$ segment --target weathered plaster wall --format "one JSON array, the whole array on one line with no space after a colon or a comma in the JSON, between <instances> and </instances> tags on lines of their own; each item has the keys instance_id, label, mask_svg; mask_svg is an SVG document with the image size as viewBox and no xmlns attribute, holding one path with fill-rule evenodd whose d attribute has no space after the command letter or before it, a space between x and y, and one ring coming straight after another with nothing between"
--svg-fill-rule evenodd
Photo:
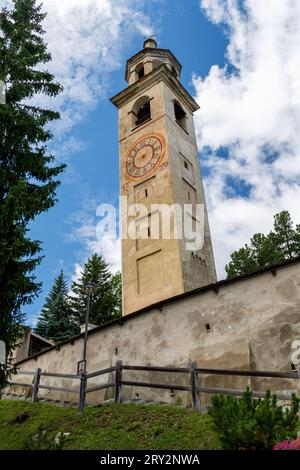
<instances>
[{"instance_id":1,"label":"weathered plaster wall","mask_svg":"<svg viewBox=\"0 0 300 470\"><path fill-rule=\"evenodd\" d=\"M300 260L278 267L275 276L270 270L228 283L218 283L218 289L214 290L213 286L163 303L161 310L157 307L149 308L145 312L122 318L121 322L115 322L105 327L90 332L88 346L88 372L114 365L117 359L122 359L124 364L155 365L187 365L189 361L196 361L199 367L230 368L240 368L262 370L291 370L292 341L300 338ZM76 373L76 365L82 354L82 336L61 346L60 350L52 349L20 364L20 369L33 370L39 367L44 371ZM137 392L140 397L155 397L161 399L176 400L178 393L171 397L169 391L164 391L123 387L123 396L134 397ZM217 386L245 387L248 381L244 378L236 379L228 377L202 377L202 384L209 384ZM289 390L295 388L295 381L271 379L271 382L262 383L257 380L251 384L257 388L271 384L272 390ZM160 373L139 373L139 380L149 380L160 382L166 380L176 383L179 379L184 383L188 377L181 378L175 374L164 378ZM59 386L71 387L71 381L49 378L47 382ZM106 393L101 391L88 395L89 401L101 401ZM93 386L111 378L104 376L89 382L89 386ZM137 377L137 373L124 372L124 377ZM31 381L31 377L25 376L21 380ZM59 394L51 393L51 397L60 398ZM206 323L211 326L210 332L206 331ZM186 398L184 391L181 396ZM47 395L46 391L40 392Z\"/></svg>"}]
</instances>

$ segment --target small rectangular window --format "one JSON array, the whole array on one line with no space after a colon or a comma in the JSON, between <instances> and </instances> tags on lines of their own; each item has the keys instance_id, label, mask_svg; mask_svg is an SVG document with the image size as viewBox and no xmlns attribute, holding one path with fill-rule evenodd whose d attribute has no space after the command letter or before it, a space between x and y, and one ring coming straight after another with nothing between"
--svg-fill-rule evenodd
<instances>
[{"instance_id":1,"label":"small rectangular window","mask_svg":"<svg viewBox=\"0 0 300 470\"><path fill-rule=\"evenodd\" d=\"M145 197L148 197L148 191L149 190L145 189Z\"/></svg>"}]
</instances>

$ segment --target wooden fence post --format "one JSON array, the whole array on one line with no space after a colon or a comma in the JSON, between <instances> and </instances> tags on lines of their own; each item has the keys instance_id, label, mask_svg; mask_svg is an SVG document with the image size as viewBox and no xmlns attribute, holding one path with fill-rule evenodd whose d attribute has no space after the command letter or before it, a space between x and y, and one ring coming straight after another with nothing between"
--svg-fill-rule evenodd
<instances>
[{"instance_id":1,"label":"wooden fence post","mask_svg":"<svg viewBox=\"0 0 300 470\"><path fill-rule=\"evenodd\" d=\"M33 385L32 392L32 400L33 402L37 402L38 400L38 392L40 380L41 374L41 368L37 368L34 375Z\"/></svg>"},{"instance_id":2,"label":"wooden fence post","mask_svg":"<svg viewBox=\"0 0 300 470\"><path fill-rule=\"evenodd\" d=\"M197 382L197 376L196 367L197 367L195 362L193 362L189 365L190 371L190 384L192 399L193 407L195 411L200 412L200 402L197 390L196 389L198 385Z\"/></svg>"},{"instance_id":3,"label":"wooden fence post","mask_svg":"<svg viewBox=\"0 0 300 470\"><path fill-rule=\"evenodd\" d=\"M87 381L86 372L82 372L80 375L80 384L79 401L78 410L80 414L83 413L84 408L85 404L86 394L86 389Z\"/></svg>"},{"instance_id":4,"label":"wooden fence post","mask_svg":"<svg viewBox=\"0 0 300 470\"><path fill-rule=\"evenodd\" d=\"M298 366L297 367L298 378L300 379L300 365Z\"/></svg>"},{"instance_id":5,"label":"wooden fence post","mask_svg":"<svg viewBox=\"0 0 300 470\"><path fill-rule=\"evenodd\" d=\"M116 403L120 403L121 399L121 390L122 372L122 361L120 360L118 360L116 364L115 379L115 401Z\"/></svg>"}]
</instances>

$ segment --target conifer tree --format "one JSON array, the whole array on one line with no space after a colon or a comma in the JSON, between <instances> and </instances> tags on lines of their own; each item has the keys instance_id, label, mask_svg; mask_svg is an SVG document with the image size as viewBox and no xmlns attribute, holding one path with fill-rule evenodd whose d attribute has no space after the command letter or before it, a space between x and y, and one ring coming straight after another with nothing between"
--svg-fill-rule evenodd
<instances>
[{"instance_id":1,"label":"conifer tree","mask_svg":"<svg viewBox=\"0 0 300 470\"><path fill-rule=\"evenodd\" d=\"M260 233L254 234L249 243L231 254L231 260L225 268L227 274L227 278L233 278L245 274L253 272L265 266L272 265L290 258L295 257L300 255L300 225L297 225L295 229L290 215L288 211L282 211L274 216L274 225L273 230L266 235Z\"/></svg>"},{"instance_id":2,"label":"conifer tree","mask_svg":"<svg viewBox=\"0 0 300 470\"><path fill-rule=\"evenodd\" d=\"M36 216L52 207L56 201L57 176L64 169L64 165L56 165L53 156L48 154L46 145L51 136L48 123L59 118L58 113L34 104L29 100L36 95L42 95L52 97L60 93L61 87L43 65L49 62L51 58L42 36L44 32L41 25L45 15L41 13L41 6L34 0L13 0L10 10L2 7L0 17L0 80L5 84L6 94L6 104L0 104L0 286L0 338L6 342L8 356L16 345L21 332L19 324L25 318L21 307L32 302L40 290L41 285L35 281L34 270L41 261L39 241L31 240L28 235L28 225ZM9 373L9 365L1 380L3 384Z\"/></svg>"},{"instance_id":3,"label":"conifer tree","mask_svg":"<svg viewBox=\"0 0 300 470\"><path fill-rule=\"evenodd\" d=\"M108 294L109 296L110 294L110 301L111 309L113 314L113 318L117 318L121 316L122 314L122 287L121 274L122 273L118 272L112 276L110 284L110 290Z\"/></svg>"},{"instance_id":4,"label":"conifer tree","mask_svg":"<svg viewBox=\"0 0 300 470\"><path fill-rule=\"evenodd\" d=\"M297 238L289 212L285 210L279 213L274 216L274 230L275 231L271 232L274 239L277 247L277 251L281 252L281 258L284 259L290 258L296 255L300 252L299 248L300 246L297 242Z\"/></svg>"},{"instance_id":5,"label":"conifer tree","mask_svg":"<svg viewBox=\"0 0 300 470\"><path fill-rule=\"evenodd\" d=\"M69 300L67 283L66 283L63 271L62 270L55 280L52 289L47 297L36 326L35 331L42 336L48 339L52 339L58 342L63 341L79 333L79 328L75 322Z\"/></svg>"},{"instance_id":6,"label":"conifer tree","mask_svg":"<svg viewBox=\"0 0 300 470\"><path fill-rule=\"evenodd\" d=\"M121 315L120 298L120 276L114 277L110 273L108 265L101 255L95 254L85 263L80 279L76 282L72 283L72 298L71 303L73 311L79 325L83 324L85 320L86 310L86 301L87 297L86 288L89 284L93 284L93 292L91 296L89 322L98 325L100 325Z\"/></svg>"}]
</instances>

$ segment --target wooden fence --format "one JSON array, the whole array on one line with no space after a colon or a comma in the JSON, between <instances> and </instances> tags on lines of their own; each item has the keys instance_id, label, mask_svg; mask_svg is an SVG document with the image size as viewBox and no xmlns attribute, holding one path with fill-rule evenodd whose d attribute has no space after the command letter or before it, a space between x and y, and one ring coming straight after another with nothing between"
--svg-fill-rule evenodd
<instances>
[{"instance_id":1,"label":"wooden fence","mask_svg":"<svg viewBox=\"0 0 300 470\"><path fill-rule=\"evenodd\" d=\"M19 386L31 388L32 401L38 401L38 394L40 389L44 389L67 393L78 394L78 407L80 412L83 412L87 394L93 392L110 388L114 388L114 398L116 403L121 402L122 385L146 388L152 388L166 390L175 390L188 392L191 396L193 407L196 411L201 411L199 394L221 394L237 396L241 396L245 390L209 387L203 387L199 386L199 376L204 375L236 376L245 377L276 378L293 379L300 380L300 365L296 370L288 372L262 371L236 370L197 368L196 363L192 363L187 367L169 367L124 365L120 359L115 366L90 373L72 374L44 372L39 368L34 371L19 371L17 375L29 375L33 376L33 381L31 384L19 382L10 382L10 386ZM157 383L128 380L123 379L124 371L138 371L167 373L184 374L189 376L189 385ZM41 384L42 377L51 377L72 379L79 382L79 389L75 390L70 388L59 387ZM89 379L108 374L114 372L114 380L107 383L96 386L88 387L88 383ZM291 395L278 393L277 398L281 400L291 400ZM266 393L261 391L252 391L253 397L264 397Z\"/></svg>"}]
</instances>

